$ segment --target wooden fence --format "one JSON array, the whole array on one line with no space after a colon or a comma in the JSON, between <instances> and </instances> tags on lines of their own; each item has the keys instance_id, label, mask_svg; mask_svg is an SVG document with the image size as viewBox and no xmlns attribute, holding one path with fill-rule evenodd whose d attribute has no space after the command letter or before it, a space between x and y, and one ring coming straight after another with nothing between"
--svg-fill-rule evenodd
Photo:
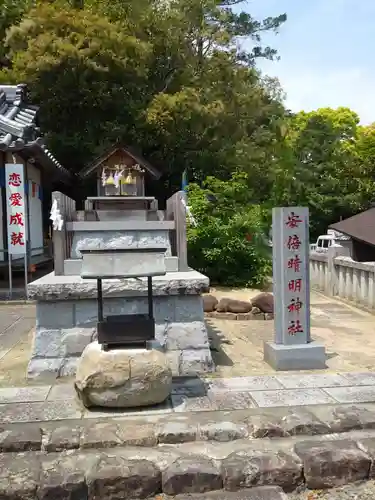
<instances>
[{"instance_id":1,"label":"wooden fence","mask_svg":"<svg viewBox=\"0 0 375 500\"><path fill-rule=\"evenodd\" d=\"M76 202L72 199L60 192L52 192L52 203L57 202L57 207L60 212L64 223L61 231L55 230L53 232L53 245L54 267L55 275L64 275L64 260L70 258L70 255L73 233L66 230L66 223L74 220L76 209Z\"/></svg>"}]
</instances>

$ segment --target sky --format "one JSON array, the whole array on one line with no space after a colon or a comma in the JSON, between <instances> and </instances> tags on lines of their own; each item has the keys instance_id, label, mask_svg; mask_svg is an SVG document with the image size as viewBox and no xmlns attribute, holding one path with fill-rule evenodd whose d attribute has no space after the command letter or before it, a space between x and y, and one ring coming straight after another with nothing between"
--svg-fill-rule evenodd
<instances>
[{"instance_id":1,"label":"sky","mask_svg":"<svg viewBox=\"0 0 375 500\"><path fill-rule=\"evenodd\" d=\"M265 61L258 64L264 73L278 78L287 96L285 105L293 111L308 111L324 107L336 108L340 106L348 107L357 112L363 125L375 122L375 0L246 0L240 7L258 19L286 13L289 19L281 27L278 34L266 34L263 41L279 51L280 61Z\"/></svg>"}]
</instances>

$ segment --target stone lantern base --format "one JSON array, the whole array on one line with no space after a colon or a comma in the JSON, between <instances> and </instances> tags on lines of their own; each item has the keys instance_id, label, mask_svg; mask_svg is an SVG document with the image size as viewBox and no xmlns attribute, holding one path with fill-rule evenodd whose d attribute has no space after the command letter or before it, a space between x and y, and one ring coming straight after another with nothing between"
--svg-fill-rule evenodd
<instances>
[{"instance_id":1,"label":"stone lantern base","mask_svg":"<svg viewBox=\"0 0 375 500\"><path fill-rule=\"evenodd\" d=\"M156 349L127 349L120 348L107 351L97 342L92 342L84 350L77 366L75 388L79 397L86 407L134 408L153 405L161 403L169 397L172 387L172 373L166 354Z\"/></svg>"}]
</instances>

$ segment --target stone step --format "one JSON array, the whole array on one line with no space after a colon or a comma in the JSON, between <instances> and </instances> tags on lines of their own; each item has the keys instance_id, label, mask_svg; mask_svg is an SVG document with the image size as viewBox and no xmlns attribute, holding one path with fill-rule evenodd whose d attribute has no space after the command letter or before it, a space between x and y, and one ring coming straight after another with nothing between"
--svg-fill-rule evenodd
<instances>
[{"instance_id":1,"label":"stone step","mask_svg":"<svg viewBox=\"0 0 375 500\"><path fill-rule=\"evenodd\" d=\"M176 500L287 500L287 497L281 488L278 487L266 486L262 487L252 488L235 492L222 491L210 492L201 494L185 495L179 495L172 497L163 495L156 497L156 500L167 500L171 499Z\"/></svg>"},{"instance_id":2,"label":"stone step","mask_svg":"<svg viewBox=\"0 0 375 500\"><path fill-rule=\"evenodd\" d=\"M265 438L272 439L288 438L299 436L304 439L355 431L375 432L375 404L351 405L321 405L305 407L290 407L266 409L258 408L230 411L217 411L174 413L155 410L140 412L127 412L81 410L77 411L80 406L80 402L75 402L76 407L68 399L64 401L46 401L42 403L15 403L0 405L0 409L5 410L0 421L0 452L39 451L53 452L71 449L109 448L119 446L151 446L188 443L192 444L210 441L220 443L240 442L244 439L254 442ZM72 418L61 412L70 405Z\"/></svg>"},{"instance_id":3,"label":"stone step","mask_svg":"<svg viewBox=\"0 0 375 500\"><path fill-rule=\"evenodd\" d=\"M177 445L161 445L152 447L120 446L109 449L84 449L50 453L35 451L0 454L0 499L39 498L87 498L91 500L130 498L162 498L161 494L186 500L189 494L198 495L197 499L258 500L281 500L288 497L282 495L281 489L286 493L296 491L303 487L313 490L333 488L350 483L372 479L375 475L375 431L357 431L340 435L311 436L308 440L303 436L279 439L240 440L228 443L207 442L185 443ZM240 490L245 490L244 497L240 497Z\"/></svg>"}]
</instances>

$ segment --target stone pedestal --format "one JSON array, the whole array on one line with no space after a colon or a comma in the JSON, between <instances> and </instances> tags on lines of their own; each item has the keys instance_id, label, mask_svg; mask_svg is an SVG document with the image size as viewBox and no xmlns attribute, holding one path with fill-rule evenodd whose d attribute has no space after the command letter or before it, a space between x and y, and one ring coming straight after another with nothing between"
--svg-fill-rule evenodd
<instances>
[{"instance_id":1,"label":"stone pedestal","mask_svg":"<svg viewBox=\"0 0 375 500\"><path fill-rule=\"evenodd\" d=\"M163 352L155 349L117 349L105 351L97 342L92 342L85 348L78 363L75 383L75 387L78 395L86 407L93 407L130 408L148 406L161 403L169 397L172 387L172 374L167 357Z\"/></svg>"},{"instance_id":2,"label":"stone pedestal","mask_svg":"<svg viewBox=\"0 0 375 500\"><path fill-rule=\"evenodd\" d=\"M264 342L264 359L270 366L276 370L281 371L322 369L326 368L326 358L325 347L315 342L304 344L287 345Z\"/></svg>"},{"instance_id":3,"label":"stone pedestal","mask_svg":"<svg viewBox=\"0 0 375 500\"><path fill-rule=\"evenodd\" d=\"M86 346L96 338L97 308L97 295L96 282L92 280L85 280L78 276L56 276L53 272L29 284L29 298L36 301L37 319L31 358L28 367L28 378L35 378L46 375L60 377L74 375L81 355ZM194 270L185 272L172 272L160 277L153 278L155 333L156 341L163 347L174 376L194 375L209 372L214 370L204 318L202 293L208 291L209 279ZM121 314L147 313L147 279L103 280L104 315Z\"/></svg>"},{"instance_id":4,"label":"stone pedestal","mask_svg":"<svg viewBox=\"0 0 375 500\"><path fill-rule=\"evenodd\" d=\"M273 209L272 230L273 252L273 284L275 304L275 342L264 342L264 360L277 370L296 370L325 368L326 356L324 346L311 341L310 322L310 292L309 269L309 213L306 207L282 207Z\"/></svg>"}]
</instances>

